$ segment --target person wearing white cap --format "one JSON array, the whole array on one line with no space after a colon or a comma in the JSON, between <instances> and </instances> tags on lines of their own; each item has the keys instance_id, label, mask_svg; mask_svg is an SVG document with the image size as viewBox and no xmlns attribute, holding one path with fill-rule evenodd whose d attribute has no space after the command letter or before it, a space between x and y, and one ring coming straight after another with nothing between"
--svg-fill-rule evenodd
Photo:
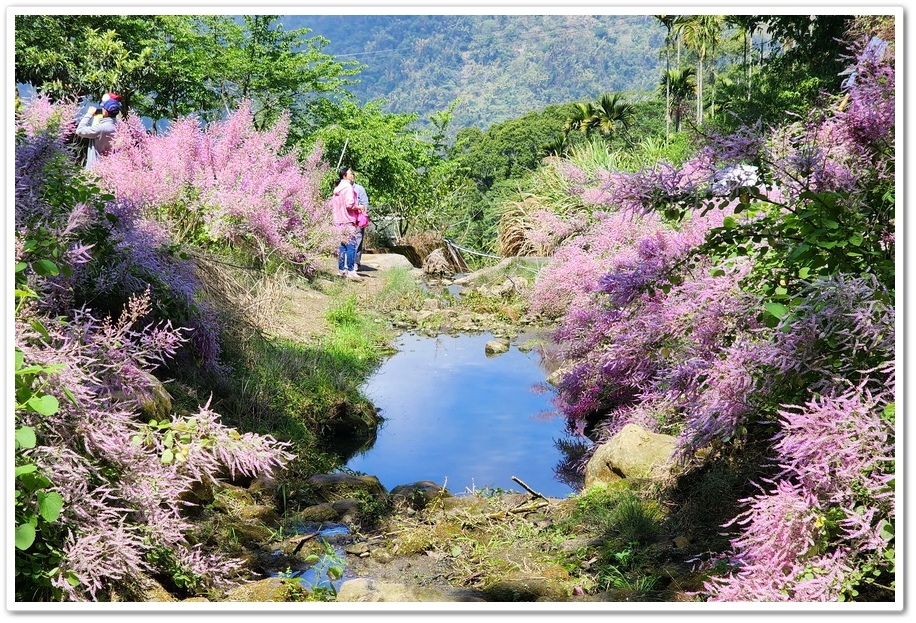
<instances>
[{"instance_id":1,"label":"person wearing white cap","mask_svg":"<svg viewBox=\"0 0 916 623\"><path fill-rule=\"evenodd\" d=\"M114 134L116 130L116 118L121 109L121 103L109 95L100 106L102 117L97 123L92 122L97 109L90 106L86 114L80 121L75 131L77 135L90 141L85 168L90 168L98 161L100 157L109 154L112 148Z\"/></svg>"}]
</instances>

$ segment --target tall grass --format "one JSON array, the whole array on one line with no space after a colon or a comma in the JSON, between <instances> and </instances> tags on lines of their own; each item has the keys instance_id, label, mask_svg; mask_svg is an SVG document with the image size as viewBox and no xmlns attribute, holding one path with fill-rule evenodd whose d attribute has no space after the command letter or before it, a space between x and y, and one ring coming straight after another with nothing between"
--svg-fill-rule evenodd
<instances>
[{"instance_id":1,"label":"tall grass","mask_svg":"<svg viewBox=\"0 0 916 623\"><path fill-rule=\"evenodd\" d=\"M386 270L382 277L383 283L382 289L373 297L373 306L381 312L385 313L408 309L420 309L425 298L429 298L432 294L421 287L417 281L406 268L397 267Z\"/></svg>"}]
</instances>

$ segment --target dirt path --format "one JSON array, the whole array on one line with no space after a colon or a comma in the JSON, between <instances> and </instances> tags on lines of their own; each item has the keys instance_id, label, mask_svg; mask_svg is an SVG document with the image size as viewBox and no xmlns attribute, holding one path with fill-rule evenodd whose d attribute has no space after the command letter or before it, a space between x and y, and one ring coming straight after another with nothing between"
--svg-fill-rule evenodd
<instances>
[{"instance_id":1,"label":"dirt path","mask_svg":"<svg viewBox=\"0 0 916 623\"><path fill-rule=\"evenodd\" d=\"M328 332L329 328L325 319L325 315L334 297L341 295L337 285L343 284L343 293L355 293L359 300L371 300L384 286L383 273L393 268L404 268L409 270L414 268L406 257L398 254L367 254L363 255L363 262L359 271L362 281L348 281L337 276L337 262L335 257L322 258L319 268L319 274L313 286L299 285L292 284L284 294L286 298L270 331L273 335L299 341L307 341Z\"/></svg>"}]
</instances>

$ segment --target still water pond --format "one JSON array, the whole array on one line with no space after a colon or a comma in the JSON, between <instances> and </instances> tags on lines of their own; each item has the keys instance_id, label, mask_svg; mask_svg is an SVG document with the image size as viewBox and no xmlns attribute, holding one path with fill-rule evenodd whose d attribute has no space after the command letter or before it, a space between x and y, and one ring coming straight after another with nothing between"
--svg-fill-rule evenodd
<instances>
[{"instance_id":1,"label":"still water pond","mask_svg":"<svg viewBox=\"0 0 916 623\"><path fill-rule=\"evenodd\" d=\"M399 338L398 353L387 360L362 388L385 420L372 447L348 461L348 468L376 476L387 489L426 479L447 487L455 495L488 488L523 490L511 477L515 476L537 491L549 497L564 497L574 491L553 473L562 456L554 441L567 438L562 417L553 414L552 391L544 389L546 375L537 352L521 352L513 342L509 352L495 357L485 356L485 343L493 338L491 334L429 337L406 334Z\"/></svg>"}]
</instances>

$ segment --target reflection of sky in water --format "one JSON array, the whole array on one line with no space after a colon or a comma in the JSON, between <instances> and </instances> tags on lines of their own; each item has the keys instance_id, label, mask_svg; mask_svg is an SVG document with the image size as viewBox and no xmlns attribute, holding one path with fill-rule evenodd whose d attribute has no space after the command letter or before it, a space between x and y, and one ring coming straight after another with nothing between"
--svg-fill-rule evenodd
<instances>
[{"instance_id":1,"label":"reflection of sky in water","mask_svg":"<svg viewBox=\"0 0 916 623\"><path fill-rule=\"evenodd\" d=\"M543 413L552 410L551 392L534 392L532 388L545 380L537 352L523 353L513 345L508 353L488 359L484 352L485 343L494 337L488 334L475 336L441 336L430 338L404 334L398 342L399 352L387 360L362 388L386 419L372 448L349 461L348 468L377 476L386 488L427 479L446 486L453 494L465 493L467 489L488 487L523 490L511 477L516 476L538 492L555 497L564 497L573 491L554 476L554 468L562 457L553 440L566 437L562 417L544 418Z\"/></svg>"}]
</instances>

